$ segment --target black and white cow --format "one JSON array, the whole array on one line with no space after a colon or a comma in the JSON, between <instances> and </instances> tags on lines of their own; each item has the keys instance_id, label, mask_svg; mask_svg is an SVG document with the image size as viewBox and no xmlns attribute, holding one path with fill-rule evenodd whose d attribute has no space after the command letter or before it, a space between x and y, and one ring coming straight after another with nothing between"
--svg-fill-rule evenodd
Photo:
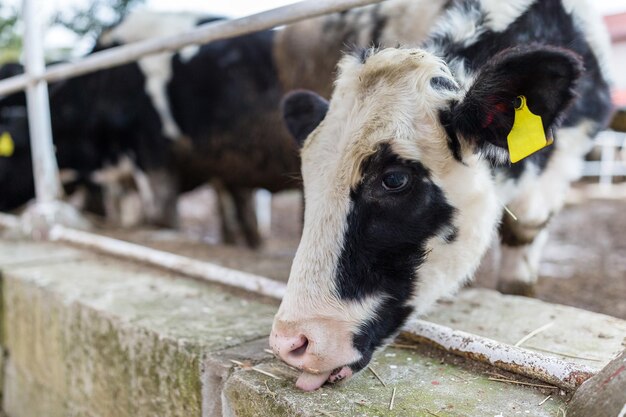
<instances>
[{"instance_id":1,"label":"black and white cow","mask_svg":"<svg viewBox=\"0 0 626 417\"><path fill-rule=\"evenodd\" d=\"M150 100L143 88L144 78L137 64L128 64L52 84L49 89L52 130L58 164L62 171L73 173L71 182L85 184L94 189L100 188L94 179L94 172L114 168L122 159L131 158L145 170L155 170L167 163L167 141L161 136L159 116L151 105ZM12 210L25 203L34 196L32 166L24 94L17 93L0 99L0 133L9 133L15 145L15 152L0 159L1 170L11 173L0 177L0 190L13 190L3 195L1 210ZM15 179L18 175L22 186L18 191Z\"/></svg>"},{"instance_id":2,"label":"black and white cow","mask_svg":"<svg viewBox=\"0 0 626 417\"><path fill-rule=\"evenodd\" d=\"M606 36L597 16L586 2L578 0L453 1L420 49L365 50L357 56L348 55L342 60L330 105L314 93L294 92L284 100L285 123L303 144L302 165L306 202L304 231L289 277L287 293L275 318L270 340L273 351L288 363L304 371L295 385L305 390L313 390L325 383L341 380L364 368L378 349L394 337L411 314L423 314L438 298L453 293L472 276L500 224L503 254L501 276L508 287L526 287L536 280L538 259L547 234L544 227L552 215L561 208L569 182L578 176L582 158L595 134L605 126L610 110ZM515 164L508 163L507 137L512 128L519 96L524 96L531 111L540 116L547 135L554 138L556 143ZM518 219L500 222L506 204Z\"/></svg>"},{"instance_id":3,"label":"black and white cow","mask_svg":"<svg viewBox=\"0 0 626 417\"><path fill-rule=\"evenodd\" d=\"M282 94L272 59L273 31L263 32L188 48L175 52L145 57L137 62L55 84L49 87L54 140L61 169L73 169L79 177L107 184L107 190L117 192L116 181L136 172L148 221L170 226L175 224L177 196L210 180L218 185L218 190L232 200L236 213L224 213L226 218L236 217L250 247L260 244L252 202L252 189L259 186L274 191L300 186L296 176L299 170L298 148L282 124L279 105ZM100 37L94 51L155 36L171 35L217 19L188 14L164 14L143 12L132 16ZM21 121L8 117L0 120L0 128L11 131L16 143L24 144L11 157L0 160L3 171L15 173L19 164L24 174L19 177L30 185L17 193L10 188L15 184L9 176L0 179L0 190L12 190L1 209L8 210L24 203L34 195L27 130L17 133ZM24 95L20 93L0 100L0 109L6 110L25 105Z\"/></svg>"},{"instance_id":4,"label":"black and white cow","mask_svg":"<svg viewBox=\"0 0 626 417\"><path fill-rule=\"evenodd\" d=\"M232 241L233 228L241 229L248 245L254 247L260 244L252 198L254 188L264 188L273 192L299 187L298 173L299 169L298 148L283 125L279 105L283 92L280 86L272 54L274 31L263 31L257 33L185 48L178 52L158 54L140 59L138 63L145 77L145 89L162 121L162 134L170 139L172 144L174 168L167 173L174 178L169 188L155 182L155 187L171 197L209 181L215 185L219 195L223 234ZM133 14L119 25L104 33L98 42L101 47L130 43L158 35L163 36L175 34L218 19L213 17L203 18L190 14L142 12Z\"/></svg>"}]
</instances>

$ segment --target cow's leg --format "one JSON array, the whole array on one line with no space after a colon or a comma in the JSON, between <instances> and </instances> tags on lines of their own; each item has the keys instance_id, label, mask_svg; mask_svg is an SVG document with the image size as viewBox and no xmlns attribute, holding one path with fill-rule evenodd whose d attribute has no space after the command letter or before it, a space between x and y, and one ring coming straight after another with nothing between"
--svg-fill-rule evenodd
<instances>
[{"instance_id":1,"label":"cow's leg","mask_svg":"<svg viewBox=\"0 0 626 417\"><path fill-rule=\"evenodd\" d=\"M236 244L236 239L238 227L236 215L236 210L234 200L229 190L225 187L221 181L214 179L211 183L216 192L217 198L217 206L220 218L220 230L223 244L232 245Z\"/></svg>"},{"instance_id":2,"label":"cow's leg","mask_svg":"<svg viewBox=\"0 0 626 417\"><path fill-rule=\"evenodd\" d=\"M109 224L115 226L121 226L121 219L120 206L119 204L122 191L118 183L109 183L104 185L103 186L103 191L105 214L106 219Z\"/></svg>"},{"instance_id":3,"label":"cow's leg","mask_svg":"<svg viewBox=\"0 0 626 417\"><path fill-rule=\"evenodd\" d=\"M502 292L512 294L533 295L538 277L541 255L548 238L546 227L550 218L562 208L571 182L578 178L582 169L583 156L590 148L591 142L584 126L576 128L560 129L553 153L547 165L541 172L533 167L525 172L519 180L516 197L510 201L507 207L516 219L510 213L504 213L500 229L501 245L501 252L498 289Z\"/></svg>"},{"instance_id":4,"label":"cow's leg","mask_svg":"<svg viewBox=\"0 0 626 417\"><path fill-rule=\"evenodd\" d=\"M548 232L544 227L547 222L535 225L529 224L522 225L519 220L515 220L506 212L500 229L501 243L498 290L502 293L530 296L535 294L535 285L538 279L539 264L542 252L548 237Z\"/></svg>"},{"instance_id":5,"label":"cow's leg","mask_svg":"<svg viewBox=\"0 0 626 417\"><path fill-rule=\"evenodd\" d=\"M157 169L155 170L146 170L146 174L151 192L151 201L144 201L144 196L139 187L146 218L148 222L152 224L169 228L178 228L177 198L179 193L178 180L174 174L165 169Z\"/></svg>"},{"instance_id":6,"label":"cow's leg","mask_svg":"<svg viewBox=\"0 0 626 417\"><path fill-rule=\"evenodd\" d=\"M234 203L235 203L236 215L245 239L247 245L251 248L257 248L261 245L262 241L259 231L255 207L255 193L253 189L234 188L230 188Z\"/></svg>"},{"instance_id":7,"label":"cow's leg","mask_svg":"<svg viewBox=\"0 0 626 417\"><path fill-rule=\"evenodd\" d=\"M254 190L247 188L240 188L223 184L220 180L214 179L212 182L217 194L219 214L220 213L222 240L225 244L236 244L238 235L242 234L247 246L252 248L256 248L260 246L262 241L258 228L256 213L254 203Z\"/></svg>"}]
</instances>

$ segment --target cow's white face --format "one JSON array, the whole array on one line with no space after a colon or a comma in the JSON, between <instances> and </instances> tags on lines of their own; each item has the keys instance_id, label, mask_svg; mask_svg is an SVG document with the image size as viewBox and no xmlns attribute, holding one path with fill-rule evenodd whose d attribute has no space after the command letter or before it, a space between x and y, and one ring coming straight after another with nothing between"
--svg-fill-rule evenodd
<instances>
[{"instance_id":1,"label":"cow's white face","mask_svg":"<svg viewBox=\"0 0 626 417\"><path fill-rule=\"evenodd\" d=\"M470 133L474 125L461 117L476 97L459 86L444 62L423 50L387 49L362 58L348 56L340 63L340 73L329 109L323 100L311 93L295 92L284 102L285 122L297 138L307 138L301 153L306 205L303 235L291 270L287 293L276 316L270 340L273 350L286 362L305 371L296 383L301 389L314 390L328 380L332 382L346 378L365 367L375 351L395 335L412 312L423 313L438 298L454 291L473 273L492 238L500 213L489 165L481 154L499 149L501 144L494 140L480 142ZM511 94L510 106L500 114L485 115L490 124L509 124L515 95Z\"/></svg>"}]
</instances>

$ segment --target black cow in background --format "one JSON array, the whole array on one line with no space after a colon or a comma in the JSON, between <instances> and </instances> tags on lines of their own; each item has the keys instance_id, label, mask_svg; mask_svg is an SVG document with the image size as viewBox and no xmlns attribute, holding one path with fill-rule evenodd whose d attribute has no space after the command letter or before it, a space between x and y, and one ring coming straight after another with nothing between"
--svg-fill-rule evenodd
<instances>
[{"instance_id":1,"label":"black cow in background","mask_svg":"<svg viewBox=\"0 0 626 417\"><path fill-rule=\"evenodd\" d=\"M97 195L101 186L94 181L94 173L113 168L128 157L147 171L165 165L168 159L167 141L159 134L159 118L143 88L144 77L136 64L129 64L77 77L50 85L49 90L52 129L57 159L67 190L72 192L77 184L88 186L91 193ZM14 145L14 150L11 154L0 157L0 189L2 193L0 200L0 209L4 211L16 209L34 197L34 187L24 92L3 97L0 101L0 133L8 133ZM101 206L94 211L103 211Z\"/></svg>"},{"instance_id":2,"label":"black cow in background","mask_svg":"<svg viewBox=\"0 0 626 417\"><path fill-rule=\"evenodd\" d=\"M16 208L30 200L34 195L34 185L32 175L32 166L27 121L24 108L16 109L1 109L0 114L0 141L2 141L2 152L0 152L0 211L7 211Z\"/></svg>"},{"instance_id":3,"label":"black cow in background","mask_svg":"<svg viewBox=\"0 0 626 417\"><path fill-rule=\"evenodd\" d=\"M257 33L185 48L176 53L165 53L144 57L137 62L146 78L145 89L160 116L162 134L170 140L174 167L148 177L160 204L166 207L175 207L176 197L181 193L208 182L212 183L218 193L223 237L226 242L235 241L235 229L240 229L248 246L255 247L261 243L253 203L253 193L256 188L264 188L273 192L299 187L299 160L297 147L282 124L278 106L284 91L280 85L272 54L275 31L263 31ZM144 12L131 15L119 25L103 33L98 42L99 48L128 43L159 35L171 35L218 18L202 18L186 13L154 13Z\"/></svg>"}]
</instances>

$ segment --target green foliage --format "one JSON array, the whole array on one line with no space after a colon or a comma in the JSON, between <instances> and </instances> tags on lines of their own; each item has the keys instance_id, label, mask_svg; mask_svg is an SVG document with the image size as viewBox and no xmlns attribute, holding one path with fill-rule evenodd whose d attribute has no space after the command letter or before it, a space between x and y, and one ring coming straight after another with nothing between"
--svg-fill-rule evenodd
<instances>
[{"instance_id":1,"label":"green foliage","mask_svg":"<svg viewBox=\"0 0 626 417\"><path fill-rule=\"evenodd\" d=\"M11 61L16 61L19 57L22 45L22 37L20 33L18 21L19 17L19 12L16 8L0 4L0 63Z\"/></svg>"},{"instance_id":2,"label":"green foliage","mask_svg":"<svg viewBox=\"0 0 626 417\"><path fill-rule=\"evenodd\" d=\"M117 23L126 16L131 9L137 5L142 3L146 0L95 0L86 8L73 8L67 11L59 12L54 16L53 23L62 25L81 36L88 36L94 38L105 28Z\"/></svg>"},{"instance_id":3,"label":"green foliage","mask_svg":"<svg viewBox=\"0 0 626 417\"><path fill-rule=\"evenodd\" d=\"M58 24L65 27L81 36L95 39L104 28L116 24L126 16L132 8L145 2L145 0L94 0L86 7L80 7L76 6L56 13L52 18L50 25ZM19 8L15 6L7 6L0 1L0 64L7 62L19 60L22 47L22 34L23 28ZM67 50L63 54L68 55Z\"/></svg>"}]
</instances>

